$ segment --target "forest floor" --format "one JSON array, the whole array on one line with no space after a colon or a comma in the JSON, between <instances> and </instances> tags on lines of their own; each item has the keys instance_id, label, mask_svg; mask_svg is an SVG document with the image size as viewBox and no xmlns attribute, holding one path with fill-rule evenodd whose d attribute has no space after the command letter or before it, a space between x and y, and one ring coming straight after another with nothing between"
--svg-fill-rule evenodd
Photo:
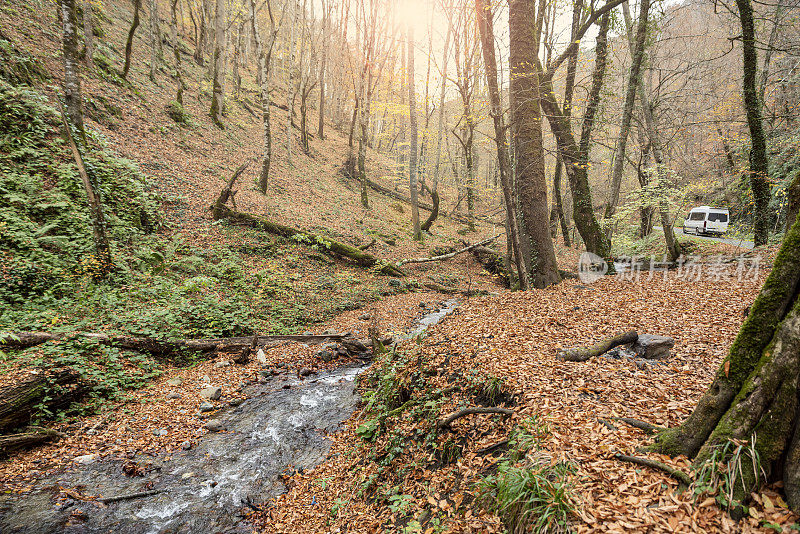
<instances>
[{"instance_id":1,"label":"forest floor","mask_svg":"<svg viewBox=\"0 0 800 534\"><path fill-rule=\"evenodd\" d=\"M370 381L409 385L412 376L430 376L431 386L462 388L426 407L423 388L408 392L426 412L402 411L390 416L381 436L356 432L376 417L365 405L337 435L329 459L315 470L286 479L287 492L251 518L264 532L502 531L501 519L475 502L478 481L496 472L503 453L479 455L478 450L507 437L513 428L535 420L542 427L539 456L576 466L566 486L574 504L568 523L580 531L725 531L787 528L795 519L772 487L765 490L744 521L735 525L710 497L675 492L676 482L662 473L612 460L613 451L632 452L649 441L642 432L613 421L614 430L597 419L628 416L665 426L677 425L690 411L723 358L765 276L748 280L722 279L697 281L668 276L631 280L609 277L589 286L570 279L544 291L509 293L467 253L445 263L409 265L401 289L392 289L388 278L322 255L308 247L212 222L208 208L234 169L259 153L252 140L262 138L261 124L236 99L230 98L225 131L213 127L207 115L211 95L204 68L192 64L189 51L184 56L188 125L178 125L165 113L174 91L171 73L162 66L156 85L147 79L145 31L141 29L133 43L136 51L128 84L92 74L83 77L88 125L116 151L137 163L161 198L166 225L148 241L128 245L176 251L163 274L148 274L136 283L153 285L164 305L116 287L117 300L94 299L90 290L107 297L106 288L89 286L68 305L36 311L35 321L0 325L5 329L117 330L136 334L140 318L171 314L176 321L184 311L167 307L191 276L178 268L204 251L216 251L215 272L234 264L242 273L231 280L221 275L203 293L220 300L266 277L268 292L235 294L234 304L249 313L247 325L263 333L335 330L364 334L364 313L377 318L384 333L403 330L445 296L418 290L419 282L430 281L460 289L483 289L491 294L462 300L458 311L428 332L421 342L407 341L395 352L378 360L360 388L366 396L376 387ZM244 211L358 245L376 240L370 251L386 261L430 255L436 251L494 235L503 229L480 221L475 232L466 232L462 225L441 217L423 244L411 241L409 206L372 192L369 210L360 205L357 185L338 172L347 155L347 137L331 126L324 140L313 138L310 154L302 153L295 128L291 159L286 152L286 111L273 109L274 163L267 197L252 190L258 166L253 163L240 181L236 206ZM203 419L196 416L198 386L206 375L224 387L215 409L240 397L241 384L259 379L261 364L231 365L224 357L182 365L164 364L144 386L99 406L99 414L73 413L50 425L68 437L33 450L17 453L0 462L0 492L24 493L38 477L67 466L86 454L109 456L170 451L204 437ZM35 3L0 1L0 23L4 34L41 59L53 78L39 90L53 100L52 86L61 85L60 39L53 9L41 10ZM676 339L672 359L641 368L634 361L597 358L583 364L556 361L557 348L588 344L610 334L631 328ZM497 379L515 415L505 420L487 416L464 418L426 444L436 417L475 401L474 388ZM97 49L118 68L131 13L131 2L103 2L110 21ZM317 371L343 362L321 363L310 348L287 343L267 351L267 369L280 366ZM0 387L17 382L47 355L33 349L2 361ZM393 161L370 150L368 164L373 180L407 191ZM560 267L574 272L580 250L556 245ZM500 203L496 191L480 198L477 213L492 217ZM738 249L714 243L698 246L703 255L738 254ZM443 184L444 212L452 210L458 197L454 184ZM635 253L659 254L664 245L653 239ZM254 83L246 75L242 96L254 100ZM687 460L660 459L686 471Z\"/></svg>"},{"instance_id":2,"label":"forest floor","mask_svg":"<svg viewBox=\"0 0 800 534\"><path fill-rule=\"evenodd\" d=\"M479 506L481 480L495 473L506 452L485 453L482 449L509 437L516 428L534 425L540 429L537 455L547 467L566 462L575 469L566 482L573 507L567 526L581 532L790 532L799 516L790 512L774 486L753 495L754 503L745 519L735 523L700 484L679 491L677 481L663 472L614 460L614 452L650 457L689 473L690 461L635 451L651 442L649 435L612 418L630 417L664 427L677 425L690 413L723 359L764 279L764 269L760 275L740 282L732 270L728 279L694 281L671 274L633 280L608 277L589 286L570 280L545 290L471 299L430 331L421 344L402 346L392 365L374 364L378 384L391 380L416 387L410 398L425 402L424 392L459 385L457 392L436 402L432 415L422 416L409 407L384 419L385 430L376 438L365 439L364 425L376 416L367 409L355 414L335 440L329 460L311 472L296 475L287 483L288 493L274 500L257 521L262 532L504 532L502 519ZM676 343L669 360L645 363L598 356L582 364L556 360L558 348L588 345L610 335L630 330L673 337ZM477 402L480 385L499 377L504 392L514 398L503 405L515 412L506 420L494 415L473 415L453 423L451 432L440 431L432 444L419 437L431 433L438 417ZM442 446L455 442L460 450L450 464L441 460ZM427 386L407 378L432 375ZM363 387L368 396L375 387Z\"/></svg>"}]
</instances>

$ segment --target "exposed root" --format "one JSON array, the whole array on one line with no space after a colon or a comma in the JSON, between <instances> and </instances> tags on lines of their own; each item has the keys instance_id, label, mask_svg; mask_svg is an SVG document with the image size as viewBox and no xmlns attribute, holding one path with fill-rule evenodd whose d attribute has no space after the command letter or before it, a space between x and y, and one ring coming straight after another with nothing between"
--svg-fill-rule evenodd
<instances>
[{"instance_id":1,"label":"exposed root","mask_svg":"<svg viewBox=\"0 0 800 534\"><path fill-rule=\"evenodd\" d=\"M620 461L632 463L638 465L644 466L663 471L683 484L687 486L691 485L693 481L689 475L664 463L651 459L631 456L615 453L614 458Z\"/></svg>"},{"instance_id":2,"label":"exposed root","mask_svg":"<svg viewBox=\"0 0 800 534\"><path fill-rule=\"evenodd\" d=\"M513 411L508 409L493 407L469 407L471 408L466 408L453 413L442 419L437 422L437 427L441 429L449 428L454 421L465 416L475 414L499 414L508 416L513 414Z\"/></svg>"}]
</instances>

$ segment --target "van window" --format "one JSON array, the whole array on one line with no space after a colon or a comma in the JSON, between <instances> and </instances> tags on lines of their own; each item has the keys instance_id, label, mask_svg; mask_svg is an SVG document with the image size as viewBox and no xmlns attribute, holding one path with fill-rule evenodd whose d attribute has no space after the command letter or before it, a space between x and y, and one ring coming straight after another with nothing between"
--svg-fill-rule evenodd
<instances>
[{"instance_id":1,"label":"van window","mask_svg":"<svg viewBox=\"0 0 800 534\"><path fill-rule=\"evenodd\" d=\"M690 215L689 220L696 221L703 221L705 218L705 213L703 212L692 212Z\"/></svg>"},{"instance_id":2,"label":"van window","mask_svg":"<svg viewBox=\"0 0 800 534\"><path fill-rule=\"evenodd\" d=\"M713 213L709 213L708 220L711 222L721 222L723 223L728 221L728 215L724 213L717 213L711 212Z\"/></svg>"}]
</instances>

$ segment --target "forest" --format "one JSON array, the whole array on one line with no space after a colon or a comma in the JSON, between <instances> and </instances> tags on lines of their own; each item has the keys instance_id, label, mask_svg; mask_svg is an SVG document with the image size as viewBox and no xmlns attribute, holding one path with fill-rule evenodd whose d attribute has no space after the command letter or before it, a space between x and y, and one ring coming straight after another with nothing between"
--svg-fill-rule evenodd
<instances>
[{"instance_id":1,"label":"forest","mask_svg":"<svg viewBox=\"0 0 800 534\"><path fill-rule=\"evenodd\" d=\"M791 0L0 0L0 532L7 533L345 533L791 532L800 530L800 4Z\"/></svg>"}]
</instances>

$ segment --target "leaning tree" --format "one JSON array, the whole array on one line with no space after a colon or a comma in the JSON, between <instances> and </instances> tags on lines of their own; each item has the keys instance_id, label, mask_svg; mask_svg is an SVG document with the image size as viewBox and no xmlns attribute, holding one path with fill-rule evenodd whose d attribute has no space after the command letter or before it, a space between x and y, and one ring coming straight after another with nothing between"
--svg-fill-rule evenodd
<instances>
[{"instance_id":1,"label":"leaning tree","mask_svg":"<svg viewBox=\"0 0 800 534\"><path fill-rule=\"evenodd\" d=\"M664 431L656 437L655 450L672 455L683 454L694 458L695 468L702 468L709 459L730 461L730 451L738 453L735 487L729 487L738 502L765 481L782 481L788 502L793 510L800 511L800 402L798 387L800 383L800 234L800 224L796 221L786 235L771 272L767 278L727 356L718 370L713 382L689 417L678 427Z\"/></svg>"}]
</instances>

